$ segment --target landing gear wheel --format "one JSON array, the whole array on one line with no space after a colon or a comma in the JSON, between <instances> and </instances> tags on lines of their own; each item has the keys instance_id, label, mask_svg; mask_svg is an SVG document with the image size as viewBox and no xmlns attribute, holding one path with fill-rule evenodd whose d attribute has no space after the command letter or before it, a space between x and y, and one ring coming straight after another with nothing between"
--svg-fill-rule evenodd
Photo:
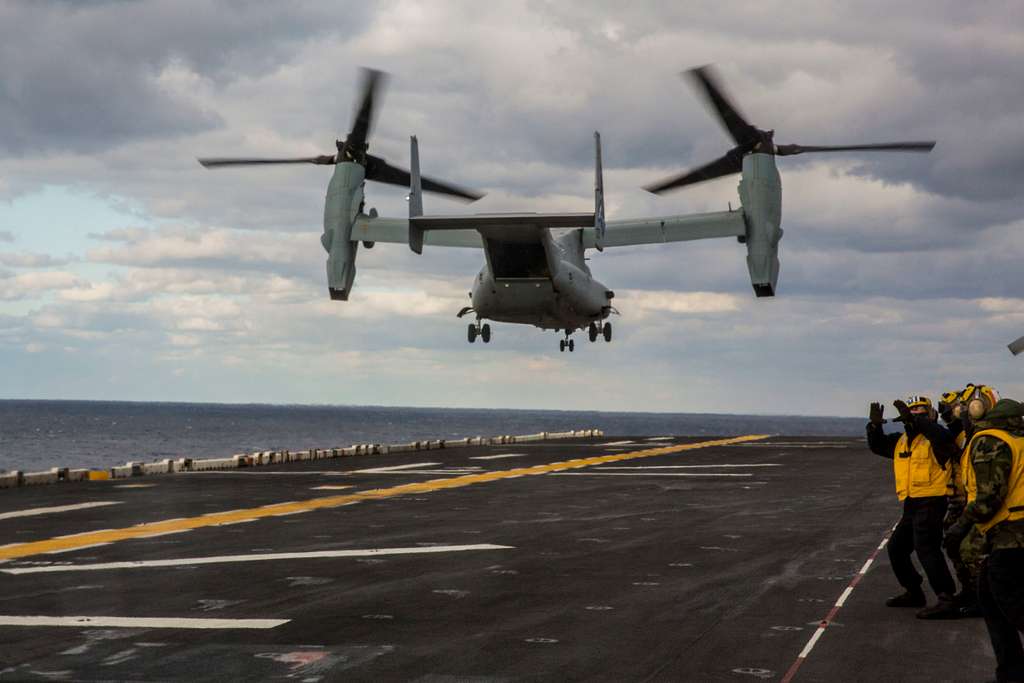
<instances>
[{"instance_id":1,"label":"landing gear wheel","mask_svg":"<svg viewBox=\"0 0 1024 683\"><path fill-rule=\"evenodd\" d=\"M491 329L489 324L484 324L481 329L480 334L481 338L484 343L489 343L491 336Z\"/></svg>"},{"instance_id":2,"label":"landing gear wheel","mask_svg":"<svg viewBox=\"0 0 1024 683\"><path fill-rule=\"evenodd\" d=\"M590 342L596 342L599 332L598 327L595 322L591 322L588 329L588 334Z\"/></svg>"},{"instance_id":3,"label":"landing gear wheel","mask_svg":"<svg viewBox=\"0 0 1024 683\"><path fill-rule=\"evenodd\" d=\"M574 350L574 342L571 338L568 342L568 348L569 352L573 352Z\"/></svg>"},{"instance_id":4,"label":"landing gear wheel","mask_svg":"<svg viewBox=\"0 0 1024 683\"><path fill-rule=\"evenodd\" d=\"M559 341L560 352L564 352L566 348L566 342L564 339Z\"/></svg>"},{"instance_id":5,"label":"landing gear wheel","mask_svg":"<svg viewBox=\"0 0 1024 683\"><path fill-rule=\"evenodd\" d=\"M610 342L612 339L612 327L610 322L605 322L602 331L605 342Z\"/></svg>"},{"instance_id":6,"label":"landing gear wheel","mask_svg":"<svg viewBox=\"0 0 1024 683\"><path fill-rule=\"evenodd\" d=\"M477 335L477 330L476 325L470 324L468 327L468 339L469 343L474 343L476 339Z\"/></svg>"}]
</instances>

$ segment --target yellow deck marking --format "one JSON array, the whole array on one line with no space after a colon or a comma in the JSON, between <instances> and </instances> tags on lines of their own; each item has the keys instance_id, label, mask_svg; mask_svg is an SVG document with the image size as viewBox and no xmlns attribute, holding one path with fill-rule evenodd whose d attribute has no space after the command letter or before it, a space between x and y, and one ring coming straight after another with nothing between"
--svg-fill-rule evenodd
<instances>
[{"instance_id":1,"label":"yellow deck marking","mask_svg":"<svg viewBox=\"0 0 1024 683\"><path fill-rule=\"evenodd\" d=\"M345 494L207 514L201 516L140 524L124 528L88 532L33 542L19 543L0 547L0 560L21 558L44 553L72 550L90 546L206 527L250 521L288 513L333 508L368 500L382 499L411 494L419 494L529 475L540 475L621 461L657 456L710 447L723 446L765 439L769 435L749 435L732 438L646 449L617 454L581 458L528 467L485 472Z\"/></svg>"}]
</instances>

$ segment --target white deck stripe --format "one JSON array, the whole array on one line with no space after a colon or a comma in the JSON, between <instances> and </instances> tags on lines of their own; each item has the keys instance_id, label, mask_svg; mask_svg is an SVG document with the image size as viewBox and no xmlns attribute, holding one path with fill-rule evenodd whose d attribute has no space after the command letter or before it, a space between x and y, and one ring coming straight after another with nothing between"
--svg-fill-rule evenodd
<instances>
[{"instance_id":1,"label":"white deck stripe","mask_svg":"<svg viewBox=\"0 0 1024 683\"><path fill-rule=\"evenodd\" d=\"M635 443L631 440L627 440L623 441L618 441L608 442L600 444L597 444L597 446L616 446L632 444Z\"/></svg>"},{"instance_id":2,"label":"white deck stripe","mask_svg":"<svg viewBox=\"0 0 1024 683\"><path fill-rule=\"evenodd\" d=\"M663 465L641 466L602 466L598 470L637 470L660 469L687 469L732 468L765 467L774 467L783 466L782 464L774 463L753 463L749 464L712 464L690 465Z\"/></svg>"},{"instance_id":3,"label":"white deck stripe","mask_svg":"<svg viewBox=\"0 0 1024 683\"><path fill-rule=\"evenodd\" d=\"M34 508L18 511L0 513L0 520L71 511L79 510L112 505L121 504L123 501L98 501L60 506Z\"/></svg>"},{"instance_id":4,"label":"white deck stripe","mask_svg":"<svg viewBox=\"0 0 1024 683\"><path fill-rule=\"evenodd\" d=\"M874 560L873 558L869 558L865 563L861 569L860 568L859 574L866 574L871 566Z\"/></svg>"},{"instance_id":5,"label":"white deck stripe","mask_svg":"<svg viewBox=\"0 0 1024 683\"><path fill-rule=\"evenodd\" d=\"M67 616L63 617L43 616L0 616L0 626L44 626L100 627L197 629L270 629L288 623L289 619L221 619L199 618L151 618L92 616Z\"/></svg>"},{"instance_id":6,"label":"white deck stripe","mask_svg":"<svg viewBox=\"0 0 1024 683\"><path fill-rule=\"evenodd\" d=\"M799 658L806 659L809 654L820 638L825 631L825 627L819 626L816 631L798 656Z\"/></svg>"},{"instance_id":7,"label":"white deck stripe","mask_svg":"<svg viewBox=\"0 0 1024 683\"><path fill-rule=\"evenodd\" d=\"M842 607L845 603L848 598L852 593L854 589L854 586L848 586L844 591L836 602L834 607Z\"/></svg>"},{"instance_id":8,"label":"white deck stripe","mask_svg":"<svg viewBox=\"0 0 1024 683\"><path fill-rule=\"evenodd\" d=\"M753 477L752 473L684 473L674 472L670 473L660 472L607 472L593 471L591 472L555 472L549 473L549 476L661 476L684 477Z\"/></svg>"},{"instance_id":9,"label":"white deck stripe","mask_svg":"<svg viewBox=\"0 0 1024 683\"><path fill-rule=\"evenodd\" d=\"M344 550L215 556L157 560L116 562L91 564L12 568L0 570L9 574L22 574L79 571L92 571L114 569L127 569L225 563L280 560L376 556L410 554L426 554L463 551L509 549L513 546L486 544L473 544L471 545L427 546L373 549Z\"/></svg>"},{"instance_id":10,"label":"white deck stripe","mask_svg":"<svg viewBox=\"0 0 1024 683\"><path fill-rule=\"evenodd\" d=\"M421 462L387 467L373 468L356 470L345 473L348 474L371 474L395 472L404 470L436 466L442 464L437 462Z\"/></svg>"},{"instance_id":11,"label":"white deck stripe","mask_svg":"<svg viewBox=\"0 0 1024 683\"><path fill-rule=\"evenodd\" d=\"M518 457L523 457L527 454L521 453L509 453L505 454L501 454L482 456L473 456L468 459L487 460L500 459Z\"/></svg>"}]
</instances>

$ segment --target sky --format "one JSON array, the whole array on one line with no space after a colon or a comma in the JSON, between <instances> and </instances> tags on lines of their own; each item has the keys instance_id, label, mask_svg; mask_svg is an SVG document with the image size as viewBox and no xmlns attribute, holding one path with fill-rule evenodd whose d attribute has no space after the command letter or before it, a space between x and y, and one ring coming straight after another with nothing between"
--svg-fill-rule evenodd
<instances>
[{"instance_id":1,"label":"sky","mask_svg":"<svg viewBox=\"0 0 1024 683\"><path fill-rule=\"evenodd\" d=\"M1024 6L1014 1L673 3L567 2L202 2L197 0L0 3L0 390L0 398L351 404L862 416L869 402L987 382L1004 395L1024 399L1024 359L1012 358L1005 345L1024 333L1021 262L1024 251L1024 88ZM372 153L407 166L409 135L418 135L423 172L488 192L471 206L427 195L426 212L585 211L592 209L592 131L601 130L609 219L715 211L739 205L735 175L656 198L641 186L722 155L732 143L679 72L712 63L741 112L780 143L833 144L935 139L932 154L850 153L779 158L783 190L781 273L775 299L754 298L741 245L729 239L624 248L589 254L594 275L616 292L615 341L591 344L578 334L575 354L559 353L557 334L494 322L492 343L468 345L464 320L456 319L484 257L479 251L381 244L358 252L358 277L349 302L329 301L320 233L329 167L297 166L207 171L195 163L198 156L302 156L329 153L349 129L361 65L390 72L370 144ZM403 188L369 183L366 203L385 215L406 216Z\"/></svg>"}]
</instances>

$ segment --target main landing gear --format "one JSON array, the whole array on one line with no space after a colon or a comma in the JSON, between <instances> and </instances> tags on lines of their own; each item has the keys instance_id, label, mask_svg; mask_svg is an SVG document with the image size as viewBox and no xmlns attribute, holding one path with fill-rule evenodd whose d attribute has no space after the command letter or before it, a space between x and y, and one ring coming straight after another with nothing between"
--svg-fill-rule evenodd
<instances>
[{"instance_id":1,"label":"main landing gear","mask_svg":"<svg viewBox=\"0 0 1024 683\"><path fill-rule=\"evenodd\" d=\"M591 322L588 329L588 334L590 342L596 342L599 335L603 335L605 342L610 342L612 338L612 328L610 322L606 322L600 326L594 322Z\"/></svg>"},{"instance_id":2,"label":"main landing gear","mask_svg":"<svg viewBox=\"0 0 1024 683\"><path fill-rule=\"evenodd\" d=\"M489 343L491 336L491 329L488 323L482 324L482 326L479 321L475 324L470 324L468 327L468 343L474 343L477 337L479 336L483 343Z\"/></svg>"}]
</instances>

